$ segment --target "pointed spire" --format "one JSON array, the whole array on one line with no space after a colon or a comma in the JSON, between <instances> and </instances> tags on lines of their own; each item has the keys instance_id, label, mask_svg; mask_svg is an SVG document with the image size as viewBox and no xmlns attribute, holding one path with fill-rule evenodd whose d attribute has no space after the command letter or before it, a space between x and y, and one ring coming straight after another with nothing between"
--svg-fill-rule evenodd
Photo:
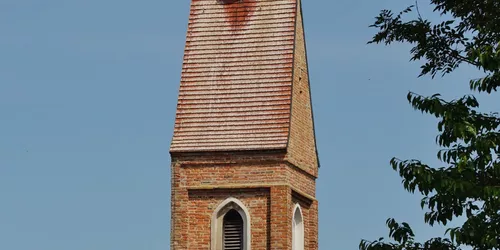
<instances>
[{"instance_id":1,"label":"pointed spire","mask_svg":"<svg viewBox=\"0 0 500 250\"><path fill-rule=\"evenodd\" d=\"M316 153L315 147L310 98L307 65L300 7L297 0L283 0L265 1L255 0L233 1L193 0L191 7L174 133L170 152L234 151L249 150L290 149L290 159L295 159L300 150L306 150L308 164Z\"/></svg>"}]
</instances>

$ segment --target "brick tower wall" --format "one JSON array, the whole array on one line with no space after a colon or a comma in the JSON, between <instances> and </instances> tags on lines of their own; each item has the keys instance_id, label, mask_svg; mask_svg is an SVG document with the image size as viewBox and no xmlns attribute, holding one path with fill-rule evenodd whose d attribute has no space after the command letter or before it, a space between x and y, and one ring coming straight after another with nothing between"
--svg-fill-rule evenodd
<instances>
[{"instance_id":1,"label":"brick tower wall","mask_svg":"<svg viewBox=\"0 0 500 250\"><path fill-rule=\"evenodd\" d=\"M189 25L173 142L171 148L172 163L171 226L171 250L211 250L211 222L214 211L222 202L231 197L239 200L248 210L250 216L251 250L292 250L292 221L295 204L299 203L303 212L305 245L306 250L318 250L318 204L315 198L318 163L316 150L301 8L299 0L244 0L225 5L217 0L192 0Z\"/></svg>"},{"instance_id":2,"label":"brick tower wall","mask_svg":"<svg viewBox=\"0 0 500 250\"><path fill-rule=\"evenodd\" d=\"M211 223L211 216L218 204L230 197L239 199L248 209L251 216L251 245L254 250L264 250L271 249L278 250L291 249L291 225L294 204L300 203L302 208L305 226L305 249L312 250L317 250L317 204L314 199L315 191L315 178L285 161L285 152L259 154L231 153L194 155L173 157L172 168L172 215L171 236L172 242L171 249L182 250L210 249Z\"/></svg>"}]
</instances>

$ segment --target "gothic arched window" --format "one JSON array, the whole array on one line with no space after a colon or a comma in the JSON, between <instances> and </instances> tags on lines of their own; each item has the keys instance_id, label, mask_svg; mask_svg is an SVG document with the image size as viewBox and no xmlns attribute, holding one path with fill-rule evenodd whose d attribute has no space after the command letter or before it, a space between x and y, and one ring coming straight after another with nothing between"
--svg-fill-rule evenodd
<instances>
[{"instance_id":1,"label":"gothic arched window","mask_svg":"<svg viewBox=\"0 0 500 250\"><path fill-rule=\"evenodd\" d=\"M297 204L294 209L292 224L292 250L304 250L304 225L302 213L301 209L299 204Z\"/></svg>"},{"instance_id":2,"label":"gothic arched window","mask_svg":"<svg viewBox=\"0 0 500 250\"><path fill-rule=\"evenodd\" d=\"M250 216L248 211L241 201L234 198L229 198L220 204L215 210L212 216L211 229L211 250L250 250Z\"/></svg>"}]
</instances>

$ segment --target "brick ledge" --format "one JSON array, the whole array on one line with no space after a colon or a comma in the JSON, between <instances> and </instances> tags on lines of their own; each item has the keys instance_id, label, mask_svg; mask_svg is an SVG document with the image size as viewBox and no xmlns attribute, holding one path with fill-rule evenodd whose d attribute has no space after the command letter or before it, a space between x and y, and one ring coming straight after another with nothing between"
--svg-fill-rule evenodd
<instances>
[{"instance_id":1,"label":"brick ledge","mask_svg":"<svg viewBox=\"0 0 500 250\"><path fill-rule=\"evenodd\" d=\"M288 187L294 192L304 197L311 201L317 201L317 199L313 196L307 194L303 192L292 187L292 186L285 183L266 183L264 184L238 184L216 185L209 185L189 186L185 187L188 191L191 190L206 190L227 189L246 189L265 188L269 188L279 186L284 186Z\"/></svg>"}]
</instances>

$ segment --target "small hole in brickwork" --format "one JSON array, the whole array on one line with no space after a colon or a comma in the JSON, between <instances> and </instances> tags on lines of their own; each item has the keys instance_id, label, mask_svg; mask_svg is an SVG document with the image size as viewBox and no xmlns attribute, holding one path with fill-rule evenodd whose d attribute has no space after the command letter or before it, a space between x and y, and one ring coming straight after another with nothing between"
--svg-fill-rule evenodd
<instances>
[{"instance_id":1,"label":"small hole in brickwork","mask_svg":"<svg viewBox=\"0 0 500 250\"><path fill-rule=\"evenodd\" d=\"M219 3L224 4L230 4L238 2L241 2L241 0L218 0Z\"/></svg>"}]
</instances>

